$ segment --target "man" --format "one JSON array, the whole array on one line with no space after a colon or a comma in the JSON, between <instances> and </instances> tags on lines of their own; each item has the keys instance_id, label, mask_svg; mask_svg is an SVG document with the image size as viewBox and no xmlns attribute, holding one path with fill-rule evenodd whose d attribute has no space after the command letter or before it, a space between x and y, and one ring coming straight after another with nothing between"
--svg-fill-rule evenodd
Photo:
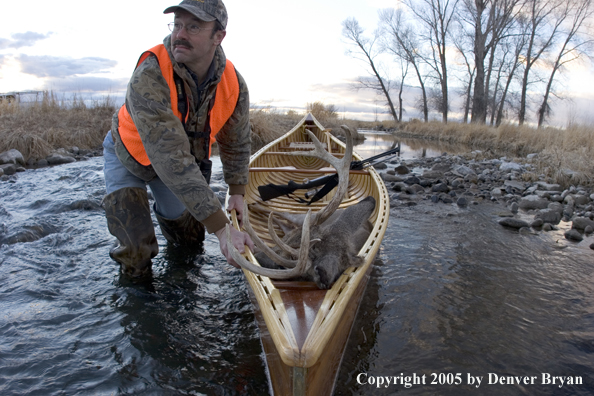
<instances>
[{"instance_id":1,"label":"man","mask_svg":"<svg viewBox=\"0 0 594 396\"><path fill-rule=\"evenodd\" d=\"M151 272L151 260L159 251L150 214L146 185L150 187L155 200L154 211L164 237L170 242L179 245L201 245L205 231L216 234L223 254L231 264L237 266L227 252L225 226L229 221L216 196L209 186L211 163L209 159L212 142L216 139L230 196L227 211L235 209L241 219L243 208L243 196L248 179L248 165L250 153L249 96L245 81L226 57L220 45L226 34L227 12L222 0L184 0L178 5L167 8L164 13L174 13L174 22L168 25L172 32L163 43L142 54L128 86L125 105L114 115L111 129L104 141L106 195L103 201L109 230L120 244L111 250L110 256L121 265L123 273L137 278ZM242 252L245 244L253 250L253 244L248 235L232 228L232 243Z\"/></svg>"}]
</instances>

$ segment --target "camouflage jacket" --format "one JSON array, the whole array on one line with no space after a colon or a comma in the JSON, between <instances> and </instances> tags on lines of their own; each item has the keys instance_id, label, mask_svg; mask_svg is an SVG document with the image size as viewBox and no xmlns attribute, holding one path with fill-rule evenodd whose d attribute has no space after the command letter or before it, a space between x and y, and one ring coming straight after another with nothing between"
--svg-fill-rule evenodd
<instances>
[{"instance_id":1,"label":"camouflage jacket","mask_svg":"<svg viewBox=\"0 0 594 396\"><path fill-rule=\"evenodd\" d=\"M134 72L128 85L126 103L129 112L137 128L147 154L151 162L150 166L142 166L129 154L121 141L118 131L118 113L113 114L112 129L118 158L132 173L146 181L159 177L182 202L193 216L204 224L208 232L214 232L223 227L228 220L221 207L220 202L203 177L198 164L205 156L205 143L203 138L190 138L186 133L181 122L172 112L169 87L162 75L156 56L149 56ZM216 136L223 168L224 179L229 186L229 194L243 194L248 181L248 167L250 152L249 95L247 86L241 75L237 72L240 91L239 98L233 114ZM189 110L186 126L187 131L204 131L210 104L222 75L226 61L224 52L221 47L217 48L214 58L214 75L203 85L204 89L199 93L195 81L187 68L176 62L171 54L170 35L164 41L175 71L185 82L185 91L189 101Z\"/></svg>"}]
</instances>

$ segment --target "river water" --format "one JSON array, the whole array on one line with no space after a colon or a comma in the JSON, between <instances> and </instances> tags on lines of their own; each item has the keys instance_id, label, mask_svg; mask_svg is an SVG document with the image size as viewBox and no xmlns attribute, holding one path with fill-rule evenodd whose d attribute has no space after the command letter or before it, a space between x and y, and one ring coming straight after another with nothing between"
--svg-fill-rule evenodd
<instances>
[{"instance_id":1,"label":"river water","mask_svg":"<svg viewBox=\"0 0 594 396\"><path fill-rule=\"evenodd\" d=\"M122 278L108 254L114 239L108 232L100 202L105 192L101 156L90 160L20 173L14 182L0 182L0 395L267 395L269 390L257 328L242 273L224 262L214 237L207 237L202 255L170 250L158 232L160 252L153 262L153 281L137 285ZM562 232L521 235L496 224L498 205L488 202L462 209L452 205L423 203L414 207L392 208L389 226L350 339L337 382L335 395L594 395L594 252L584 244L560 243ZM374 135L356 149L365 157L385 150L394 143L390 136ZM439 155L443 149L419 147L403 146L403 157ZM566 383L542 384L555 376L565 376ZM379 377L390 377L391 385L378 388ZM527 384L500 384L515 381L512 377L526 377ZM215 164L214 182L220 181L220 163ZM402 385L408 378L415 384ZM569 385L567 379L582 383Z\"/></svg>"}]
</instances>

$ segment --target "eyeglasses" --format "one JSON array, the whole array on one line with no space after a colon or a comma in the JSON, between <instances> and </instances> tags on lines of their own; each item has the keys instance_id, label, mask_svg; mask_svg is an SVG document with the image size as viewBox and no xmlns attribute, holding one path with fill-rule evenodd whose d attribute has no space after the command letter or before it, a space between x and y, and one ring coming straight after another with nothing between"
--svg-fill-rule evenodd
<instances>
[{"instance_id":1,"label":"eyeglasses","mask_svg":"<svg viewBox=\"0 0 594 396\"><path fill-rule=\"evenodd\" d=\"M212 29L214 28L203 28L196 24L185 25L181 23L169 23L168 26L170 31L176 33L177 33L182 30L181 29L185 28L186 32L190 35L196 35L200 33L200 31L214 30Z\"/></svg>"}]
</instances>

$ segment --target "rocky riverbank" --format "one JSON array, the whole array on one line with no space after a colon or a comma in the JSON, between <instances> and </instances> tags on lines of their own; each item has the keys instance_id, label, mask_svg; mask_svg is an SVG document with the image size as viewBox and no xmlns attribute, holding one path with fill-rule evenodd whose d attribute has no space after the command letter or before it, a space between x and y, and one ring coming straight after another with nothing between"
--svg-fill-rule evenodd
<instances>
[{"instance_id":1,"label":"rocky riverbank","mask_svg":"<svg viewBox=\"0 0 594 396\"><path fill-rule=\"evenodd\" d=\"M502 226L517 229L520 233L543 232L556 230L561 221L571 222L571 229L565 232L565 239L579 242L594 232L594 192L589 188L577 185L566 188L548 181L545 176L539 176L537 181L528 181L535 172L530 162L520 163L509 161L505 158L480 160L467 156L444 154L438 157L403 160L396 160L376 165L390 193L390 202L392 207L417 205L421 203L456 205L463 207L489 201L500 203L505 209L500 214L501 219L497 222ZM102 155L102 150L82 150L74 147L69 150L61 149L42 160L25 162L23 155L17 150L13 149L0 154L0 181L15 180L17 172L24 171L28 168L37 168L68 163ZM223 188L215 183L213 187L221 197L224 193ZM525 221L526 215L530 217L532 221ZM589 247L594 250L594 243Z\"/></svg>"},{"instance_id":2,"label":"rocky riverbank","mask_svg":"<svg viewBox=\"0 0 594 396\"><path fill-rule=\"evenodd\" d=\"M551 183L545 176L539 176L536 181L526 181L534 178L534 169L528 160L524 163L512 162L505 158L481 160L470 157L444 154L438 157L413 159L404 161L396 160L376 166L385 182L390 194L390 202L392 207L417 205L423 203L456 205L463 207L489 201L499 203L505 208L501 213L498 223L502 226L516 229L521 233L544 232L557 229L560 221L571 222L571 229L564 233L566 239L579 242L594 232L594 195L591 189L579 185L565 188L558 184ZM532 220L526 221L526 214ZM594 250L594 243L589 247Z\"/></svg>"},{"instance_id":3,"label":"rocky riverbank","mask_svg":"<svg viewBox=\"0 0 594 396\"><path fill-rule=\"evenodd\" d=\"M103 155L101 147L95 150L81 149L77 147L73 147L68 150L63 148L57 150L45 158L37 160L33 159L26 161L22 153L15 149L9 150L0 154L0 181L8 181L18 172L23 172L27 169L33 169L56 165L64 164L86 159L93 157Z\"/></svg>"}]
</instances>

